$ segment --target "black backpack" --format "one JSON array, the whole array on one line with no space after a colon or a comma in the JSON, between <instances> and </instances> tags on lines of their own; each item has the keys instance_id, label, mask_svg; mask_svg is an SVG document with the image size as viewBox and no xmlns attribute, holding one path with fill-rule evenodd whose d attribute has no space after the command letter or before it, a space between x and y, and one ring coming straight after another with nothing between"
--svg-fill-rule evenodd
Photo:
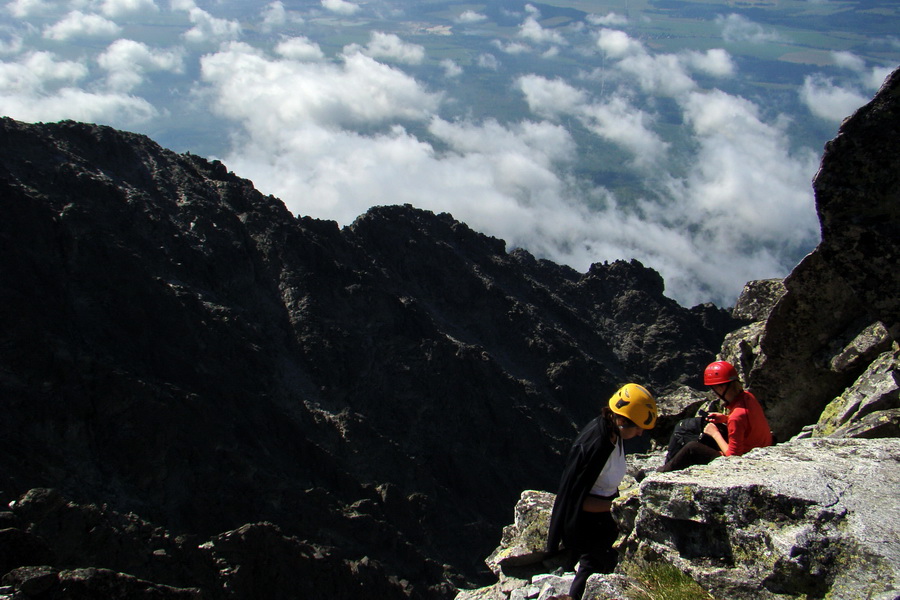
<instances>
[{"instance_id":1,"label":"black backpack","mask_svg":"<svg viewBox=\"0 0 900 600\"><path fill-rule=\"evenodd\" d=\"M694 441L698 441L714 449L718 449L718 446L714 439L707 435L702 434L707 423L706 418L708 411L704 410L698 410L698 416L683 419L677 423L671 436L664 464L669 462L687 443ZM726 441L728 439L727 424L716 424Z\"/></svg>"}]
</instances>

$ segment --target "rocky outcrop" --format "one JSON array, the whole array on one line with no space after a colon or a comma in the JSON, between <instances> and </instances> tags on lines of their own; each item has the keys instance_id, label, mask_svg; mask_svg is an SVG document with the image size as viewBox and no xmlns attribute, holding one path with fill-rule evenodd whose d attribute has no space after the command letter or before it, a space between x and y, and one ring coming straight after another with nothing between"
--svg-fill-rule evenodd
<instances>
[{"instance_id":1,"label":"rocky outcrop","mask_svg":"<svg viewBox=\"0 0 900 600\"><path fill-rule=\"evenodd\" d=\"M530 599L545 600L549 597L566 594L574 577L574 573L562 574L563 555L548 555L545 548L550 516L555 495L545 492L526 490L521 495L515 506L513 523L504 527L500 544L485 561L498 580L494 585L480 589L460 592L455 600L525 600ZM590 577L585 594L585 598L611 598L624 597L642 589L636 582L622 575L610 575Z\"/></svg>"},{"instance_id":2,"label":"rocky outcrop","mask_svg":"<svg viewBox=\"0 0 900 600\"><path fill-rule=\"evenodd\" d=\"M747 323L725 336L718 359L727 361L734 365L742 381L751 383L750 373L760 355L760 341L766 329L766 322L775 307L786 293L783 280L775 279L747 282L732 311L732 316Z\"/></svg>"},{"instance_id":3,"label":"rocky outcrop","mask_svg":"<svg viewBox=\"0 0 900 600\"><path fill-rule=\"evenodd\" d=\"M885 330L885 337L896 339L900 331L900 282L896 268L900 258L900 136L900 71L894 71L872 101L843 122L836 138L826 145L822 163L813 183L823 238L816 250L804 259L784 281L786 292L770 313L759 341L758 355L748 369L747 381L764 404L778 439L787 439L818 419L823 409L866 370L869 363L886 348L871 345L871 352L857 357L860 339L869 337L873 326Z\"/></svg>"},{"instance_id":4,"label":"rocky outcrop","mask_svg":"<svg viewBox=\"0 0 900 600\"><path fill-rule=\"evenodd\" d=\"M667 561L689 574L716 598L759 600L806 597L815 598L893 600L900 592L900 509L894 501L877 501L892 497L900 482L900 439L871 440L842 440L803 440L750 452L742 458L719 459L707 466L663 474L654 474L642 483L634 527L623 547L630 561Z\"/></svg>"},{"instance_id":5,"label":"rocky outcrop","mask_svg":"<svg viewBox=\"0 0 900 600\"><path fill-rule=\"evenodd\" d=\"M736 323L725 311L708 305L685 309L664 296L661 277L636 261L594 265L586 274L532 257L451 218L406 206L376 207L348 227L290 214L278 199L264 196L218 162L166 151L143 136L72 122L30 125L3 118L0 124L0 378L3 471L0 475L0 499L7 503L33 488L56 488L78 505L105 505L121 514L133 512L170 532L208 539L247 523L271 522L288 537L326 548L348 564L368 556L422 597L441 597L488 574L481 564L521 489L554 486L560 463L575 430L619 384L636 379L658 392L689 382Z\"/></svg>"},{"instance_id":6,"label":"rocky outcrop","mask_svg":"<svg viewBox=\"0 0 900 600\"><path fill-rule=\"evenodd\" d=\"M688 574L715 598L770 600L812 598L894 600L900 592L900 510L892 500L900 479L900 439L806 439L755 450L742 457L718 459L706 466L662 474L653 472L637 487L633 480L624 482L613 512L624 534L618 542L623 563L639 571L664 562ZM456 600L539 600L567 592L574 574L561 572L562 557L547 555L544 549L554 494L526 490L515 507L514 522L505 528L498 548L485 560L498 579L493 586L459 593ZM627 590L641 590L641 583L619 573L591 576L585 598L590 599L624 596Z\"/></svg>"},{"instance_id":7,"label":"rocky outcrop","mask_svg":"<svg viewBox=\"0 0 900 600\"><path fill-rule=\"evenodd\" d=\"M732 310L732 316L740 320L754 322L766 321L776 304L780 301L786 292L783 280L779 279L768 279L748 282L744 287Z\"/></svg>"},{"instance_id":8,"label":"rocky outcrop","mask_svg":"<svg viewBox=\"0 0 900 600\"><path fill-rule=\"evenodd\" d=\"M842 394L836 398L826 407L812 431L812 437L858 438L869 438L900 437L900 361L898 357L900 350L896 349L882 354L870 364L862 376Z\"/></svg>"}]
</instances>

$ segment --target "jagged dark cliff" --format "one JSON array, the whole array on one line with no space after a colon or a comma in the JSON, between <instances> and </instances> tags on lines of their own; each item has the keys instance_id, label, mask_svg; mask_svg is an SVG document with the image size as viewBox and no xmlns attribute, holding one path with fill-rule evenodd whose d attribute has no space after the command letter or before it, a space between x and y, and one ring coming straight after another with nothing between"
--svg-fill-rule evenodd
<instances>
[{"instance_id":1,"label":"jagged dark cliff","mask_svg":"<svg viewBox=\"0 0 900 600\"><path fill-rule=\"evenodd\" d=\"M172 532L206 537L264 519L348 562L368 556L411 584L412 596L441 595L464 579L475 580L514 500L524 488L552 488L573 432L622 381L638 380L656 390L694 378L735 324L725 311L706 305L687 310L664 296L660 275L634 261L595 265L585 274L505 248L505 242L479 234L451 217L400 206L373 208L350 226L292 216L278 199L264 196L220 163L166 151L145 137L76 122L33 125L2 119L0 134L0 412L0 488L5 504L33 487L55 487L72 501L104 504L104 510L134 513Z\"/></svg>"}]
</instances>

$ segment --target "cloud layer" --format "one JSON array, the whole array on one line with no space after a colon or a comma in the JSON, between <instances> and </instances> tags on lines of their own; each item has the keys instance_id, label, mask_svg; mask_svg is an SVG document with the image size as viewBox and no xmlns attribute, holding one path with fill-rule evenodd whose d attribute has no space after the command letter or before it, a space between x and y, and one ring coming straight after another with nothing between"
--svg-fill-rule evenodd
<instances>
[{"instance_id":1,"label":"cloud layer","mask_svg":"<svg viewBox=\"0 0 900 600\"><path fill-rule=\"evenodd\" d=\"M33 122L70 118L154 131L173 118L215 123L222 131L218 157L264 192L280 196L294 213L349 223L373 205L404 203L453 215L474 228L584 272L595 261L637 258L663 274L669 295L688 305L707 300L729 305L748 279L784 276L819 238L810 184L819 156L791 138L798 118L837 123L869 98L890 70L847 50L832 51L828 70L808 69L795 83L797 105L807 114L783 114L742 95L742 72L728 45L788 44L785 34L736 14L710 16L709 29L719 34L720 46L665 50L632 33L636 21L614 13L587 15L580 20L545 17L534 5L523 3L521 11L495 14L464 9L440 22L409 18L379 3L320 0L288 8L278 0L241 16L218 5L176 0L165 5L148 0L16 0L6 5L0 33L0 100L6 115ZM617 161L606 169L639 184L630 194L585 173L586 168L604 172L604 165L590 165L590 157ZM466 108L466 92L486 77L505 109L492 115L487 99ZM448 38L454 51L430 44L422 35ZM166 22L165 35L150 35L150 21ZM555 60L578 64L580 68L554 70ZM350 41L335 47L337 32L346 31ZM467 36L486 42L466 48Z\"/></svg>"}]
</instances>

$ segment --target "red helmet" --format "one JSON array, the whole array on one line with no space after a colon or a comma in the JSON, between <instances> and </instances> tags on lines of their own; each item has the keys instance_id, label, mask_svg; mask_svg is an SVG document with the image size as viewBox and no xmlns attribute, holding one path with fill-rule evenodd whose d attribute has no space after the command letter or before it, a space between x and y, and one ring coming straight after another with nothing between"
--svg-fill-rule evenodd
<instances>
[{"instance_id":1,"label":"red helmet","mask_svg":"<svg viewBox=\"0 0 900 600\"><path fill-rule=\"evenodd\" d=\"M738 375L733 365L726 361L717 361L708 365L704 372L704 384L708 386L723 384L738 380Z\"/></svg>"}]
</instances>

